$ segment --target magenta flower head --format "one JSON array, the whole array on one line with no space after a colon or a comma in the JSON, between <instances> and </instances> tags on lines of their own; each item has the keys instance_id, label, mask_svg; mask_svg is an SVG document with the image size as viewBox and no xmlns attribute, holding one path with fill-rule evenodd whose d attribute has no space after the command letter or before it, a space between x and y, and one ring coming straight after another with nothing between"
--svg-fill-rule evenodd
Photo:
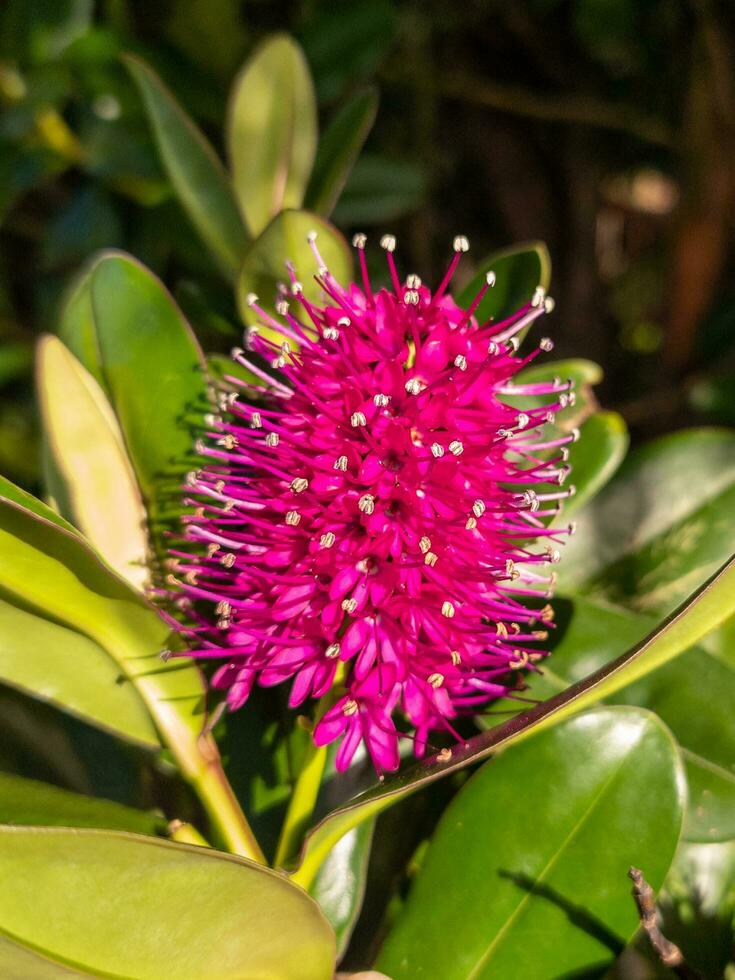
<instances>
[{"instance_id":1,"label":"magenta flower head","mask_svg":"<svg viewBox=\"0 0 735 980\"><path fill-rule=\"evenodd\" d=\"M247 301L268 331L247 333L247 349L232 354L259 382L221 396L221 415L208 420L207 439L198 445L207 465L189 476L188 501L198 508L187 520L186 537L201 548L174 552L189 615L194 658L223 660L212 679L232 710L244 705L253 687L290 683L290 703L295 709L309 699L328 699L313 734L317 746L341 739L335 766L344 771L363 741L378 773L398 769L400 737L412 738L416 754L423 755L432 729L455 734L455 720L518 688L518 670L531 669L544 654L535 647L552 615L546 603L553 579L548 566L560 558L555 546L568 531L549 524L573 488L562 489L571 435L549 435L548 423L573 399L570 382L517 384L513 377L552 343L545 338L524 356L518 356L519 336L553 306L540 287L531 301L503 322L478 322L475 312L494 279L492 272L467 311L456 304L447 291L468 240L456 237L450 267L433 293L415 274L400 283L393 256L395 238L383 236L392 288L373 289L367 273L364 235L355 236L363 283L340 285L324 266L313 234L309 238L325 300L319 307L308 301L292 267L272 318L251 295ZM510 405L516 396L532 396L523 411Z\"/></svg>"}]
</instances>

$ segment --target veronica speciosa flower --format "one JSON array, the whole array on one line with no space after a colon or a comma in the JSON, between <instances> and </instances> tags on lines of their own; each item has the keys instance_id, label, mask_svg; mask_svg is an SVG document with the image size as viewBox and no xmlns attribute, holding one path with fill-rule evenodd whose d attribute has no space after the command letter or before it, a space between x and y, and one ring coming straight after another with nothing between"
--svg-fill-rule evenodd
<instances>
[{"instance_id":1,"label":"veronica speciosa flower","mask_svg":"<svg viewBox=\"0 0 735 980\"><path fill-rule=\"evenodd\" d=\"M537 669L552 613L548 605L557 547L569 530L551 522L574 487L561 488L569 468L567 444L577 437L553 428L554 415L572 401L571 382L559 380L524 384L513 379L552 343L543 338L521 355L519 338L554 305L539 286L532 300L505 320L484 322L474 314L495 280L492 272L467 310L459 307L448 290L468 240L458 236L447 272L433 291L414 274L401 281L394 260L395 238L383 236L390 288L374 288L368 275L363 234L354 239L361 270L361 283L339 284L321 260L315 234L309 237L323 299L318 306L308 300L292 266L271 316L252 294L247 302L267 331L250 330L234 357L257 381L248 385L234 378L198 447L205 463L187 478L186 501L197 509L185 519L187 544L173 552L176 585L183 590L191 657L218 663L211 682L233 710L245 704L253 686L290 685L290 706L325 698L312 736L318 746L340 739L335 766L344 771L362 741L379 773L399 767L399 738L411 739L417 756L424 753L433 731L456 734L455 721L518 689L523 670Z\"/></svg>"}]
</instances>

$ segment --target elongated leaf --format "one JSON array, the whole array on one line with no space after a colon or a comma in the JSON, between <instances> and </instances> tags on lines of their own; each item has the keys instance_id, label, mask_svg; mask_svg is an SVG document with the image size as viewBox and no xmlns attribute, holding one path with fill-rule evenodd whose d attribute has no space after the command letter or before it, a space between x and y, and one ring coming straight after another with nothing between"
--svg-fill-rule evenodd
<instances>
[{"instance_id":1,"label":"elongated leaf","mask_svg":"<svg viewBox=\"0 0 735 980\"><path fill-rule=\"evenodd\" d=\"M78 534L78 530L64 518L45 503L4 477L0 475L0 497L4 498L18 504L22 507L43 518L74 534Z\"/></svg>"},{"instance_id":2,"label":"elongated leaf","mask_svg":"<svg viewBox=\"0 0 735 980\"><path fill-rule=\"evenodd\" d=\"M735 610L735 557L645 640L628 652L550 699L455 748L448 759L436 755L357 798L349 804L334 811L318 824L307 837L302 853L300 866L294 873L295 880L308 884L334 843L348 830L425 785L448 774L489 756L536 731L551 727L571 714L610 696L673 659L727 619Z\"/></svg>"},{"instance_id":3,"label":"elongated leaf","mask_svg":"<svg viewBox=\"0 0 735 980\"><path fill-rule=\"evenodd\" d=\"M247 234L240 218L235 196L223 166L210 144L150 67L139 57L129 54L123 56L123 61L138 87L149 117L160 156L176 192L191 221L223 270L230 278L234 277L246 248Z\"/></svg>"},{"instance_id":4,"label":"elongated leaf","mask_svg":"<svg viewBox=\"0 0 735 980\"><path fill-rule=\"evenodd\" d=\"M310 232L317 231L317 244L325 264L336 279L345 284L351 279L352 263L349 248L340 233L325 220L307 211L284 211L275 218L253 244L245 257L238 284L238 302L241 314L247 324L257 323L257 318L247 303L248 294L254 293L259 297L261 306L273 311L278 282L287 281L286 262L292 260L302 283L304 295L311 301L317 303L322 299L322 290L314 281L318 266L306 240ZM268 329L259 327L260 333L268 334Z\"/></svg>"},{"instance_id":5,"label":"elongated leaf","mask_svg":"<svg viewBox=\"0 0 735 980\"><path fill-rule=\"evenodd\" d=\"M378 93L374 87L357 93L338 113L320 139L313 170L305 198L306 207L318 213L328 217L334 208L351 170L374 123L378 106Z\"/></svg>"},{"instance_id":6,"label":"elongated leaf","mask_svg":"<svg viewBox=\"0 0 735 980\"><path fill-rule=\"evenodd\" d=\"M344 954L361 909L365 890L374 825L374 821L368 821L350 831L334 847L321 867L310 891L335 931L337 943L337 961Z\"/></svg>"},{"instance_id":7,"label":"elongated leaf","mask_svg":"<svg viewBox=\"0 0 735 980\"><path fill-rule=\"evenodd\" d=\"M125 449L120 429L104 393L95 379L58 339L47 335L39 343L37 357L37 390L44 428L47 454L47 486L60 509L86 536L113 567L138 588L143 588L149 579L146 564L148 545L145 524L146 516L138 485Z\"/></svg>"},{"instance_id":8,"label":"elongated leaf","mask_svg":"<svg viewBox=\"0 0 735 980\"><path fill-rule=\"evenodd\" d=\"M459 793L446 811L433 838L406 907L380 955L376 966L396 980L425 976L454 980L507 977L519 980L578 975L609 965L639 926L626 872L631 865L645 867L647 879L654 889L660 888L676 849L682 817L684 780L674 741L654 715L634 709L612 708L591 711L531 740L484 766Z\"/></svg>"},{"instance_id":9,"label":"elongated leaf","mask_svg":"<svg viewBox=\"0 0 735 980\"><path fill-rule=\"evenodd\" d=\"M701 646L688 650L678 658L615 694L615 702L637 705L654 711L668 726L680 744L689 782L689 797L684 832L685 839L696 841L720 841L735 837L735 732L732 725L730 705L735 701L735 663ZM655 619L588 599L577 598L571 601L560 599L555 600L560 636L553 645L552 655L539 674L530 674L524 696L539 700L553 696L620 655L625 649L640 641L655 626ZM516 711L519 703L508 700L496 706L499 711Z\"/></svg>"},{"instance_id":10,"label":"elongated leaf","mask_svg":"<svg viewBox=\"0 0 735 980\"><path fill-rule=\"evenodd\" d=\"M629 455L614 479L578 517L577 533L565 550L565 559L558 571L561 591L582 591L641 611L665 614L718 567L732 550L732 542L735 537L735 434L726 430L698 429L679 433L660 439Z\"/></svg>"},{"instance_id":11,"label":"elongated leaf","mask_svg":"<svg viewBox=\"0 0 735 980\"><path fill-rule=\"evenodd\" d=\"M89 974L132 978L183 977L200 980L253 977L275 980L330 980L333 974L334 936L314 901L279 875L247 861L204 848L109 831L31 828L0 828L0 867L4 884L0 901L0 930L18 945L46 957L53 963Z\"/></svg>"},{"instance_id":12,"label":"elongated leaf","mask_svg":"<svg viewBox=\"0 0 735 980\"><path fill-rule=\"evenodd\" d=\"M47 784L7 773L0 773L0 824L75 827L86 827L129 831L142 834L154 835L165 831L166 823L162 817L106 800L92 798Z\"/></svg>"},{"instance_id":13,"label":"elongated leaf","mask_svg":"<svg viewBox=\"0 0 735 980\"><path fill-rule=\"evenodd\" d=\"M0 587L9 598L84 634L107 652L118 669L117 683L134 685L155 717L179 730L188 742L200 734L203 686L199 672L192 666L161 662L159 652L167 643L169 629L150 607L108 569L82 539L40 518L11 502L0 498Z\"/></svg>"},{"instance_id":14,"label":"elongated leaf","mask_svg":"<svg viewBox=\"0 0 735 980\"><path fill-rule=\"evenodd\" d=\"M160 740L144 702L133 684L120 682L120 667L106 649L82 633L52 621L8 601L0 600L0 680L30 696L47 702L91 724L150 749L159 749Z\"/></svg>"},{"instance_id":15,"label":"elongated leaf","mask_svg":"<svg viewBox=\"0 0 735 980\"><path fill-rule=\"evenodd\" d=\"M234 184L242 213L251 232L256 237L281 210L301 207L315 156L317 140L317 122L316 103L310 71L299 45L289 35L277 34L266 40L251 57L234 83L230 98L226 136Z\"/></svg>"},{"instance_id":16,"label":"elongated leaf","mask_svg":"<svg viewBox=\"0 0 735 980\"><path fill-rule=\"evenodd\" d=\"M152 539L160 554L165 548L160 532L177 527L183 477L193 463L193 446L208 406L204 358L190 328L161 282L131 256L109 251L98 256L80 280L62 315L61 338L90 372L100 380L118 420L147 511Z\"/></svg>"},{"instance_id":17,"label":"elongated leaf","mask_svg":"<svg viewBox=\"0 0 735 980\"><path fill-rule=\"evenodd\" d=\"M541 242L527 242L493 253L480 262L478 273L455 298L461 307L468 307L485 282L486 272L493 270L496 275L496 283L486 294L475 314L480 322L493 318L498 319L510 314L531 300L538 285L548 290L551 276L551 260L545 244Z\"/></svg>"}]
</instances>

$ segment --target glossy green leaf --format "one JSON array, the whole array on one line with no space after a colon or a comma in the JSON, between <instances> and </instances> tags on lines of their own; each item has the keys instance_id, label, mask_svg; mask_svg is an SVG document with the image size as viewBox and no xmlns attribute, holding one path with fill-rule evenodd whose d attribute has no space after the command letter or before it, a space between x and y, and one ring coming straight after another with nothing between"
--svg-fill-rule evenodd
<instances>
[{"instance_id":1,"label":"glossy green leaf","mask_svg":"<svg viewBox=\"0 0 735 980\"><path fill-rule=\"evenodd\" d=\"M79 528L114 569L138 588L144 588L149 578L146 564L148 543L145 526L146 514L134 473L128 457L118 423L104 393L95 379L55 336L45 335L38 344L36 380L38 397L45 437L47 488L61 511Z\"/></svg>"},{"instance_id":2,"label":"glossy green leaf","mask_svg":"<svg viewBox=\"0 0 735 980\"><path fill-rule=\"evenodd\" d=\"M228 177L221 162L207 140L152 69L139 57L128 54L122 59L138 87L148 115L161 159L177 194L191 221L228 277L234 277L246 248L247 234L240 218L236 199Z\"/></svg>"},{"instance_id":3,"label":"glossy green leaf","mask_svg":"<svg viewBox=\"0 0 735 980\"><path fill-rule=\"evenodd\" d=\"M680 744L689 782L689 799L684 830L685 839L695 841L720 841L735 837L735 733L731 718L731 706L735 701L735 663L698 645L638 681L618 691L614 696L614 702L637 705L652 710L666 723ZM552 656L543 665L541 673L528 675L524 697L543 700L557 694L617 657L644 637L655 625L654 618L582 598L571 600L556 599L555 607L559 621L558 630L551 636ZM496 705L498 711L518 710L518 702L506 701Z\"/></svg>"},{"instance_id":4,"label":"glossy green leaf","mask_svg":"<svg viewBox=\"0 0 735 980\"><path fill-rule=\"evenodd\" d=\"M186 472L192 465L193 447L208 406L204 357L189 327L161 282L136 260L124 253L110 252L99 255L79 281L62 314L61 335L64 342L102 384L118 420L147 511L153 544L165 551L159 532L175 525L181 509L180 490Z\"/></svg>"},{"instance_id":5,"label":"glossy green leaf","mask_svg":"<svg viewBox=\"0 0 735 980\"><path fill-rule=\"evenodd\" d=\"M540 285L545 289L549 288L551 273L551 260L545 244L541 242L530 242L514 246L491 254L479 263L478 272L468 284L455 298L460 307L468 307L485 282L487 271L494 271L496 276L495 285L487 291L475 314L479 321L501 318L514 312L532 299L535 289Z\"/></svg>"},{"instance_id":6,"label":"glossy green leaf","mask_svg":"<svg viewBox=\"0 0 735 980\"><path fill-rule=\"evenodd\" d=\"M16 485L6 478L0 475L0 497L18 504L22 507L72 533L78 534L77 529L48 505Z\"/></svg>"},{"instance_id":7,"label":"glossy green leaf","mask_svg":"<svg viewBox=\"0 0 735 980\"><path fill-rule=\"evenodd\" d=\"M335 932L337 943L337 961L344 954L361 909L365 890L374 826L374 821L368 821L350 831L336 844L322 865L310 890L310 894L315 898Z\"/></svg>"},{"instance_id":8,"label":"glossy green leaf","mask_svg":"<svg viewBox=\"0 0 735 980\"><path fill-rule=\"evenodd\" d=\"M226 136L235 189L243 216L252 234L257 236L281 210L301 207L315 156L318 132L316 103L310 71L300 46L286 34L277 34L266 40L251 57L234 83L230 98Z\"/></svg>"},{"instance_id":9,"label":"glossy green leaf","mask_svg":"<svg viewBox=\"0 0 735 980\"><path fill-rule=\"evenodd\" d=\"M89 797L21 776L0 772L0 824L72 827L83 827L129 831L141 834L156 835L165 831L166 821L158 815L134 809L112 801Z\"/></svg>"},{"instance_id":10,"label":"glossy green leaf","mask_svg":"<svg viewBox=\"0 0 735 980\"><path fill-rule=\"evenodd\" d=\"M665 614L701 583L731 554L735 531L735 433L716 429L689 430L662 438L630 454L611 483L578 516L577 533L566 546L564 560L559 567L559 588L565 592L579 591L639 610Z\"/></svg>"},{"instance_id":11,"label":"glossy green leaf","mask_svg":"<svg viewBox=\"0 0 735 980\"><path fill-rule=\"evenodd\" d=\"M308 885L331 848L347 831L426 785L451 773L483 759L537 731L551 727L570 715L616 693L672 660L720 625L735 611L735 557L670 617L643 641L624 654L560 693L527 711L471 739L454 749L448 758L435 755L369 791L328 815L307 836L294 877L299 883Z\"/></svg>"},{"instance_id":12,"label":"glossy green leaf","mask_svg":"<svg viewBox=\"0 0 735 980\"><path fill-rule=\"evenodd\" d=\"M278 874L244 860L205 848L109 831L32 828L0 828L0 867L4 885L0 899L0 930L20 946L47 957L51 962L90 974L150 980L166 977L184 977L193 980L257 977L266 980L331 980L334 961L334 935L314 901Z\"/></svg>"},{"instance_id":13,"label":"glossy green leaf","mask_svg":"<svg viewBox=\"0 0 735 980\"><path fill-rule=\"evenodd\" d=\"M110 656L117 668L117 684L134 685L154 716L177 729L187 741L197 737L201 729L203 684L197 669L184 663L163 663L158 656L167 643L169 629L153 610L127 585L113 574L82 539L0 497L0 586L8 600L55 620L61 625L84 634Z\"/></svg>"},{"instance_id":14,"label":"glossy green leaf","mask_svg":"<svg viewBox=\"0 0 735 980\"><path fill-rule=\"evenodd\" d=\"M306 208L328 217L334 208L365 141L374 123L378 106L378 94L376 88L369 88L356 94L336 115L320 139L313 170L305 198Z\"/></svg>"},{"instance_id":15,"label":"glossy green leaf","mask_svg":"<svg viewBox=\"0 0 735 980\"><path fill-rule=\"evenodd\" d=\"M561 520L566 521L571 515L575 514L609 482L625 458L629 443L629 434L622 416L614 412L596 412L581 425L579 442L571 444L569 462L571 470L570 480L575 487L575 495L566 501L561 513Z\"/></svg>"},{"instance_id":16,"label":"glossy green leaf","mask_svg":"<svg viewBox=\"0 0 735 980\"><path fill-rule=\"evenodd\" d=\"M333 218L340 227L376 227L383 231L387 224L419 209L425 197L427 183L421 159L405 160L389 158L379 154L366 152L361 155L354 165L334 211Z\"/></svg>"},{"instance_id":17,"label":"glossy green leaf","mask_svg":"<svg viewBox=\"0 0 735 980\"><path fill-rule=\"evenodd\" d=\"M132 683L121 683L120 667L103 646L83 634L5 600L0 600L0 680L30 696L44 701L95 726L150 749L159 749L160 740L150 715L140 695Z\"/></svg>"},{"instance_id":18,"label":"glossy green leaf","mask_svg":"<svg viewBox=\"0 0 735 980\"><path fill-rule=\"evenodd\" d=\"M640 924L627 877L629 866L645 867L648 882L658 890L674 856L681 824L685 785L674 741L654 715L636 709L606 708L589 712L514 748L482 768L459 793L442 817L405 908L378 958L377 966L396 980L441 977L446 980L512 977L516 980L582 975L610 964Z\"/></svg>"},{"instance_id":19,"label":"glossy green leaf","mask_svg":"<svg viewBox=\"0 0 735 980\"><path fill-rule=\"evenodd\" d=\"M352 273L352 258L346 242L340 233L325 220L308 211L284 211L275 218L253 244L245 257L238 284L238 303L243 320L250 325L258 322L257 317L247 304L247 298L250 293L256 294L262 307L273 311L278 282L287 281L286 261L293 261L300 279L305 297L318 304L324 295L314 279L318 269L307 240L309 233L316 230L318 248L326 266L337 281L348 283ZM259 332L268 335L268 329L259 325ZM284 339L277 334L278 343Z\"/></svg>"}]
</instances>

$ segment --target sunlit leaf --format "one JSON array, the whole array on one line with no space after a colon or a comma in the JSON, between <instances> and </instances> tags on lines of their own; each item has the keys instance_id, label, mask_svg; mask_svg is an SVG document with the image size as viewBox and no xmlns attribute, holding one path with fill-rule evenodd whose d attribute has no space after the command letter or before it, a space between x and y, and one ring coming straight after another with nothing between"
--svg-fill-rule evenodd
<instances>
[{"instance_id":1,"label":"sunlit leaf","mask_svg":"<svg viewBox=\"0 0 735 980\"><path fill-rule=\"evenodd\" d=\"M527 242L493 253L478 264L478 273L455 298L461 307L468 307L485 282L487 272L493 271L496 277L495 284L486 294L474 314L480 322L493 318L499 319L514 312L525 304L530 302L536 289L539 285L548 290L551 277L551 260L545 244L541 242Z\"/></svg>"},{"instance_id":2,"label":"sunlit leaf","mask_svg":"<svg viewBox=\"0 0 735 980\"><path fill-rule=\"evenodd\" d=\"M289 35L277 34L266 40L250 58L235 81L230 98L226 136L235 189L242 213L252 234L257 236L280 211L301 206L315 156L317 141L317 120L316 103L310 71L300 47Z\"/></svg>"},{"instance_id":3,"label":"sunlit leaf","mask_svg":"<svg viewBox=\"0 0 735 980\"><path fill-rule=\"evenodd\" d=\"M686 788L674 740L653 714L630 708L596 709L528 741L485 765L462 789L445 812L432 839L407 904L378 959L377 966L394 979L439 976L446 980L510 977L518 980L579 975L611 963L640 924L626 874L631 865L644 867L651 887L660 888L676 849Z\"/></svg>"},{"instance_id":4,"label":"sunlit leaf","mask_svg":"<svg viewBox=\"0 0 735 980\"><path fill-rule=\"evenodd\" d=\"M129 54L122 57L139 89L148 114L161 158L171 181L182 204L195 227L227 276L235 276L247 244L247 235L240 218L236 200L228 177L221 162L207 140L152 69L139 57Z\"/></svg>"},{"instance_id":5,"label":"sunlit leaf","mask_svg":"<svg viewBox=\"0 0 735 980\"><path fill-rule=\"evenodd\" d=\"M253 977L275 980L331 980L334 962L334 935L315 902L278 874L247 861L205 848L110 831L0 827L0 868L4 885L0 899L0 930L22 949L44 956L56 967L70 967L87 975L148 978L174 976L200 980ZM4 949L0 946L0 963L3 967Z\"/></svg>"}]
</instances>

